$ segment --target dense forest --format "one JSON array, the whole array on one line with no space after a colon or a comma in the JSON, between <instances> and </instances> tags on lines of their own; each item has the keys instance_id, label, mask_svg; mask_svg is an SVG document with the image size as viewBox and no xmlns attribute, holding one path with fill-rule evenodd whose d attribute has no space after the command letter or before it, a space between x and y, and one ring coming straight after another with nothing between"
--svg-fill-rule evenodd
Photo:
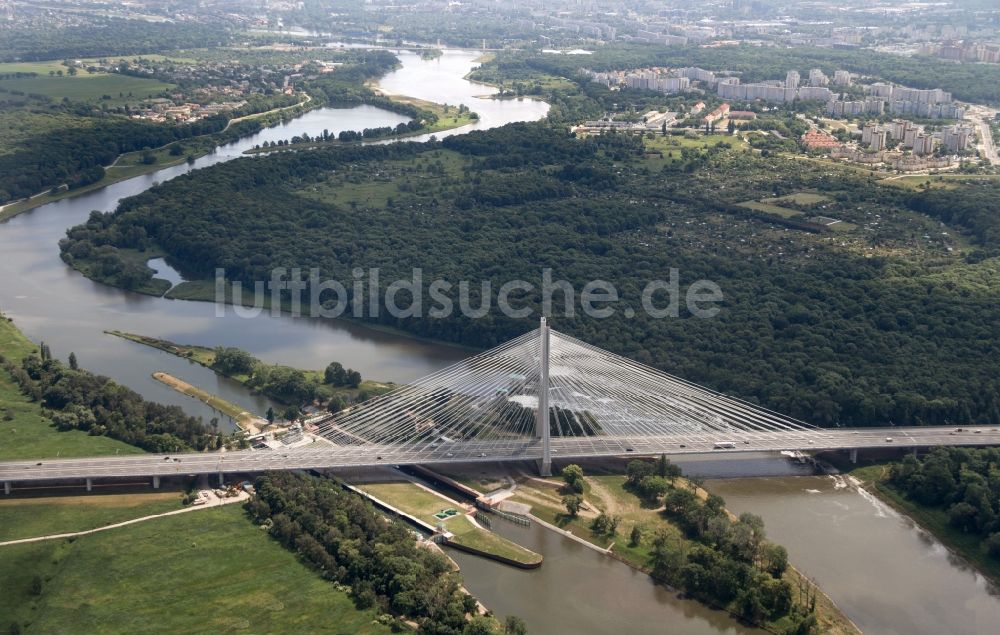
<instances>
[{"instance_id":1,"label":"dense forest","mask_svg":"<svg viewBox=\"0 0 1000 635\"><path fill-rule=\"evenodd\" d=\"M92 435L105 435L151 452L170 452L217 449L229 441L215 429L186 414L178 406L165 406L144 400L139 394L103 376L93 374L77 367L75 356L70 358L69 367L52 357L47 346L42 343L39 355L31 355L18 363L0 355L0 363L29 398L40 403L53 423L61 430L83 430Z\"/></svg>"},{"instance_id":2,"label":"dense forest","mask_svg":"<svg viewBox=\"0 0 1000 635\"><path fill-rule=\"evenodd\" d=\"M36 194L48 188L66 183L72 188L98 181L104 176L104 166L110 165L122 153L157 147L194 136L221 132L228 122L225 116L210 117L192 124L178 125L146 123L126 118L109 115L90 116L86 117L70 126L30 136L17 144L12 152L0 153L0 204Z\"/></svg>"},{"instance_id":3,"label":"dense forest","mask_svg":"<svg viewBox=\"0 0 1000 635\"><path fill-rule=\"evenodd\" d=\"M270 473L257 479L255 485L257 495L246 505L248 513L254 521L267 527L270 535L288 548L296 551L303 560L320 571L324 578L340 585L346 585L359 608L377 607L380 613L417 621L420 633L430 635L486 635L501 633L499 624L491 617L466 617L476 612L476 601L460 588L460 579L443 556L417 544L411 530L399 522L387 519L359 496L347 492L334 480L291 473Z\"/></svg>"},{"instance_id":4,"label":"dense forest","mask_svg":"<svg viewBox=\"0 0 1000 635\"><path fill-rule=\"evenodd\" d=\"M639 310L631 319L619 310L607 319L562 315L562 294L554 294L554 328L660 369L822 426L1000 422L1000 382L994 373L1000 317L996 309L997 183L972 182L941 192L878 186L865 178L809 162L751 154L721 141L703 148L679 147L662 158L645 156L642 139L612 135L581 140L539 122L446 138L437 143L335 148L235 161L182 176L123 202L113 214L94 214L86 224L71 229L62 244L64 260L82 268L94 252L161 248L192 278L211 278L217 266L236 281L268 280L275 267L319 267L322 276L350 284L352 268L380 267L383 286L422 267L424 288L437 277L454 283L447 294L458 308L457 281L470 280L472 308L481 305L480 282L490 282L494 294L504 281L530 280L536 288L514 299L533 310L533 318L511 319L489 304L483 318L366 316L411 333L486 348L534 328L541 309L541 268L549 267L579 293L588 280L612 280L623 300L636 307L644 285L678 270L681 289L701 278L716 282L725 294L718 317L699 320L682 308L676 318L656 319ZM805 189L827 196L824 212L857 226L844 234L806 228L737 205L743 201L786 195ZM372 183L378 183L381 198L371 198Z\"/></svg>"},{"instance_id":5,"label":"dense forest","mask_svg":"<svg viewBox=\"0 0 1000 635\"><path fill-rule=\"evenodd\" d=\"M30 28L4 29L0 46L0 62L29 61L91 57L109 55L129 55L189 48L201 48L221 46L228 42L231 36L225 28L189 22L159 22L139 20L90 17L87 24L58 28Z\"/></svg>"},{"instance_id":6,"label":"dense forest","mask_svg":"<svg viewBox=\"0 0 1000 635\"><path fill-rule=\"evenodd\" d=\"M993 448L937 448L921 460L909 455L900 463L891 465L889 480L892 486L920 504L945 510L951 526L960 532L982 537L987 555L1000 561L1000 450Z\"/></svg>"}]
</instances>

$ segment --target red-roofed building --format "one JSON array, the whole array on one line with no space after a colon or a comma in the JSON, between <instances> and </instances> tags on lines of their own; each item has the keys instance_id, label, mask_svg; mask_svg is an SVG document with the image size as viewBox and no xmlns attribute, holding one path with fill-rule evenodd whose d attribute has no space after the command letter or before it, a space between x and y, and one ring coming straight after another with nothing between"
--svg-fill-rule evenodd
<instances>
[{"instance_id":1,"label":"red-roofed building","mask_svg":"<svg viewBox=\"0 0 1000 635\"><path fill-rule=\"evenodd\" d=\"M829 151L839 146L840 142L835 138L827 133L815 128L808 130L802 137L802 140L807 149L814 150Z\"/></svg>"},{"instance_id":2,"label":"red-roofed building","mask_svg":"<svg viewBox=\"0 0 1000 635\"><path fill-rule=\"evenodd\" d=\"M709 124L724 118L729 113L730 109L729 104L723 104L704 117L704 122Z\"/></svg>"}]
</instances>

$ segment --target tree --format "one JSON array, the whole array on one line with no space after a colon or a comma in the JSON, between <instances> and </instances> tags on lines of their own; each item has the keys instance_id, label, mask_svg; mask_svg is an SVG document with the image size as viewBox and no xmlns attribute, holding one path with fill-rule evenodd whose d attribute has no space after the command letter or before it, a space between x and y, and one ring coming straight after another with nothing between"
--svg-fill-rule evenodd
<instances>
[{"instance_id":1,"label":"tree","mask_svg":"<svg viewBox=\"0 0 1000 635\"><path fill-rule=\"evenodd\" d=\"M77 358L74 352L71 352L69 356L68 361L69 365L72 370L78 370L79 368Z\"/></svg>"},{"instance_id":2,"label":"tree","mask_svg":"<svg viewBox=\"0 0 1000 635\"><path fill-rule=\"evenodd\" d=\"M266 414L266 418L269 423L272 424L274 423L276 415L275 414L273 407L269 407Z\"/></svg>"},{"instance_id":3,"label":"tree","mask_svg":"<svg viewBox=\"0 0 1000 635\"><path fill-rule=\"evenodd\" d=\"M483 615L475 615L468 621L462 631L462 635L496 635L499 629L494 618Z\"/></svg>"},{"instance_id":4,"label":"tree","mask_svg":"<svg viewBox=\"0 0 1000 635\"><path fill-rule=\"evenodd\" d=\"M976 532L978 528L978 510L973 506L966 502L962 501L953 505L948 509L949 523L954 527L965 533Z\"/></svg>"},{"instance_id":5,"label":"tree","mask_svg":"<svg viewBox=\"0 0 1000 635\"><path fill-rule=\"evenodd\" d=\"M331 413L336 413L341 411L346 406L344 399L339 395L335 395L331 397L327 405L327 411Z\"/></svg>"},{"instance_id":6,"label":"tree","mask_svg":"<svg viewBox=\"0 0 1000 635\"><path fill-rule=\"evenodd\" d=\"M640 545L642 540L642 531L640 525L634 525L630 533L630 537L629 542L630 546L636 547Z\"/></svg>"},{"instance_id":7,"label":"tree","mask_svg":"<svg viewBox=\"0 0 1000 635\"><path fill-rule=\"evenodd\" d=\"M679 467L671 463L667 458L665 454L660 455L657 465L657 473L660 477L672 480L681 475L682 471Z\"/></svg>"},{"instance_id":8,"label":"tree","mask_svg":"<svg viewBox=\"0 0 1000 635\"><path fill-rule=\"evenodd\" d=\"M362 377L360 373L352 369L348 369L347 374L347 385L352 388L358 388L362 381Z\"/></svg>"},{"instance_id":9,"label":"tree","mask_svg":"<svg viewBox=\"0 0 1000 635\"><path fill-rule=\"evenodd\" d=\"M504 623L504 635L526 635L527 629L525 622L520 617L511 615L507 617Z\"/></svg>"},{"instance_id":10,"label":"tree","mask_svg":"<svg viewBox=\"0 0 1000 635\"><path fill-rule=\"evenodd\" d=\"M753 583L742 589L737 597L737 608L741 616L752 623L758 623L763 619L765 611L764 605L762 601L760 589Z\"/></svg>"},{"instance_id":11,"label":"tree","mask_svg":"<svg viewBox=\"0 0 1000 635\"><path fill-rule=\"evenodd\" d=\"M343 365L338 362L331 362L326 368L324 372L324 383L336 386L342 386L347 384L347 373Z\"/></svg>"},{"instance_id":12,"label":"tree","mask_svg":"<svg viewBox=\"0 0 1000 635\"><path fill-rule=\"evenodd\" d=\"M985 542L985 544L988 554L995 559L1000 559L1000 532L991 533Z\"/></svg>"},{"instance_id":13,"label":"tree","mask_svg":"<svg viewBox=\"0 0 1000 635\"><path fill-rule=\"evenodd\" d=\"M627 481L630 486L634 487L638 485L644 477L652 475L654 470L653 466L648 461L640 460L633 460L628 463L626 470Z\"/></svg>"},{"instance_id":14,"label":"tree","mask_svg":"<svg viewBox=\"0 0 1000 635\"><path fill-rule=\"evenodd\" d=\"M770 574L773 578L780 579L787 568L788 564L788 556L787 551L783 546L771 543L767 543L763 549L762 565L765 571Z\"/></svg>"},{"instance_id":15,"label":"tree","mask_svg":"<svg viewBox=\"0 0 1000 635\"><path fill-rule=\"evenodd\" d=\"M672 488L666 479L659 476L646 476L640 482L637 488L637 492L642 498L648 502L655 502Z\"/></svg>"},{"instance_id":16,"label":"tree","mask_svg":"<svg viewBox=\"0 0 1000 635\"><path fill-rule=\"evenodd\" d=\"M561 475L566 484L568 490L580 494L584 493L584 474L582 468L575 464L570 464L562 470Z\"/></svg>"},{"instance_id":17,"label":"tree","mask_svg":"<svg viewBox=\"0 0 1000 635\"><path fill-rule=\"evenodd\" d=\"M570 517L576 518L583 504L583 497L577 494L572 494L563 497L562 502L566 509Z\"/></svg>"},{"instance_id":18,"label":"tree","mask_svg":"<svg viewBox=\"0 0 1000 635\"><path fill-rule=\"evenodd\" d=\"M249 352L233 347L218 347L214 349L214 359L212 363L212 367L226 374L251 374L254 370L255 366L258 362Z\"/></svg>"}]
</instances>

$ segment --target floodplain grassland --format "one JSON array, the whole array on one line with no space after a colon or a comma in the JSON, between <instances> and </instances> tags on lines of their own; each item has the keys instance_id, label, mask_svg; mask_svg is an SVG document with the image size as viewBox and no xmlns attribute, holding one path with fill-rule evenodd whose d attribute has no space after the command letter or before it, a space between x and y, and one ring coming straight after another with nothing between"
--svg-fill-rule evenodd
<instances>
[{"instance_id":1,"label":"floodplain grassland","mask_svg":"<svg viewBox=\"0 0 1000 635\"><path fill-rule=\"evenodd\" d=\"M65 496L21 496L0 498L0 541L5 541L49 535L84 531L133 519L180 509L182 496L179 491L151 491L142 493L93 493Z\"/></svg>"},{"instance_id":2,"label":"floodplain grassland","mask_svg":"<svg viewBox=\"0 0 1000 635\"><path fill-rule=\"evenodd\" d=\"M227 505L161 518L78 538L0 547L0 577L5 580L5 592L0 595L0 614L5 617L4 629L16 622L24 633L75 633L280 632L318 632L344 634L383 634L391 630L375 622L376 611L356 609L351 599L250 522L239 505Z\"/></svg>"},{"instance_id":3,"label":"floodplain grassland","mask_svg":"<svg viewBox=\"0 0 1000 635\"><path fill-rule=\"evenodd\" d=\"M38 403L33 402L23 395L18 386L6 370L0 368L0 459L6 460L62 457L66 458L101 455L142 453L141 449L103 435L94 436L80 430L59 431L43 413ZM25 357L37 353L37 347L20 332L12 322L0 315L0 354L17 365Z\"/></svg>"}]
</instances>

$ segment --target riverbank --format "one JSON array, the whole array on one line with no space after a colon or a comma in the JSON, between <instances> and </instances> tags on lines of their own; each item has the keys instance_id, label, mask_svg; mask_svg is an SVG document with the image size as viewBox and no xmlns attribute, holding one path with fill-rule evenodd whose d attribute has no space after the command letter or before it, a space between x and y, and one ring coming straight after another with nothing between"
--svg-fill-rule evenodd
<instances>
[{"instance_id":1,"label":"riverbank","mask_svg":"<svg viewBox=\"0 0 1000 635\"><path fill-rule=\"evenodd\" d=\"M859 487L913 522L921 529L935 538L953 555L966 563L988 579L991 583L1000 587L1000 561L989 556L985 551L981 537L963 532L951 525L948 514L944 509L927 507L909 499L887 481L890 462L863 462L859 465L846 464L846 460L834 463L842 473L854 479Z\"/></svg>"},{"instance_id":2,"label":"riverbank","mask_svg":"<svg viewBox=\"0 0 1000 635\"><path fill-rule=\"evenodd\" d=\"M35 208L57 201L78 196L123 181L195 160L212 152L220 145L234 140L230 131L232 125L250 121L259 123L262 128L280 124L287 117L300 115L318 106L307 93L304 100L299 103L229 120L225 128L218 132L176 141L147 151L137 151L120 154L112 164L105 167L105 176L96 182L76 188L70 189L63 185L5 205L0 208L0 222ZM243 136L251 132L236 131L236 137ZM172 153L173 148L183 148L179 154ZM146 162L151 155L151 162Z\"/></svg>"},{"instance_id":3,"label":"riverbank","mask_svg":"<svg viewBox=\"0 0 1000 635\"><path fill-rule=\"evenodd\" d=\"M568 515L562 501L564 483L557 479L545 479L521 472L513 478L516 483L510 501L521 506L530 507L532 516L544 527L623 563L648 575L662 585L669 582L657 578L651 564L655 548L653 544L655 535L665 532L671 542L695 547L695 543L688 540L679 526L664 517L662 504L647 506L633 493L625 488L626 476L603 470L599 476L585 476L584 504L575 518ZM792 587L794 600L801 605L809 605L807 598L815 598L815 615L818 632L839 635L859 635L860 630L813 581L789 564L781 578ZM495 486L495 481L480 474L474 476L446 471L448 475L465 485L481 491ZM613 533L595 530L595 520L600 516L617 517L618 525ZM674 486L695 492L700 500L708 499L708 493L685 479L677 478ZM766 630L780 634L788 625L785 619L761 625ZM741 618L729 606L721 606L711 601L699 599L704 605L725 611L736 620ZM637 527L641 538L634 544L631 539L632 530Z\"/></svg>"},{"instance_id":4,"label":"riverbank","mask_svg":"<svg viewBox=\"0 0 1000 635\"><path fill-rule=\"evenodd\" d=\"M211 370L218 375L237 381L251 391L261 390L263 394L279 402L288 403L281 395L270 394L251 382L252 373L228 372L216 366L217 349L195 345L184 345L161 339L119 331L104 331L107 334L159 350L193 362ZM328 388L323 396L329 399L338 397L349 403L359 400L363 396L371 397L390 391L396 387L394 383L362 379L357 387L343 386L330 386L325 384L324 371L312 370L300 370L306 380ZM208 393L192 386L190 389L202 394L196 395L181 391L202 400L203 396L212 396ZM240 410L235 406L216 397L233 410ZM252 417L248 412L243 414Z\"/></svg>"},{"instance_id":5,"label":"riverbank","mask_svg":"<svg viewBox=\"0 0 1000 635\"><path fill-rule=\"evenodd\" d=\"M258 434L260 430L267 422L260 417L252 414L217 396L190 384L167 373L158 371L152 374L153 378L181 393L196 399L208 405L215 410L231 418L240 429L250 434Z\"/></svg>"},{"instance_id":6,"label":"riverbank","mask_svg":"<svg viewBox=\"0 0 1000 635\"><path fill-rule=\"evenodd\" d=\"M436 120L419 129L401 133L395 132L381 136L345 141L334 139L293 143L279 146L256 147L245 150L242 154L251 155L285 151L304 150L345 145L354 145L379 141L398 141L413 137L428 135L464 127L475 123L479 120L477 114L471 110L458 111L456 106L445 105L412 97L388 93L380 89L375 80L364 85L378 95L387 98L397 104L412 106L434 114Z\"/></svg>"}]
</instances>

